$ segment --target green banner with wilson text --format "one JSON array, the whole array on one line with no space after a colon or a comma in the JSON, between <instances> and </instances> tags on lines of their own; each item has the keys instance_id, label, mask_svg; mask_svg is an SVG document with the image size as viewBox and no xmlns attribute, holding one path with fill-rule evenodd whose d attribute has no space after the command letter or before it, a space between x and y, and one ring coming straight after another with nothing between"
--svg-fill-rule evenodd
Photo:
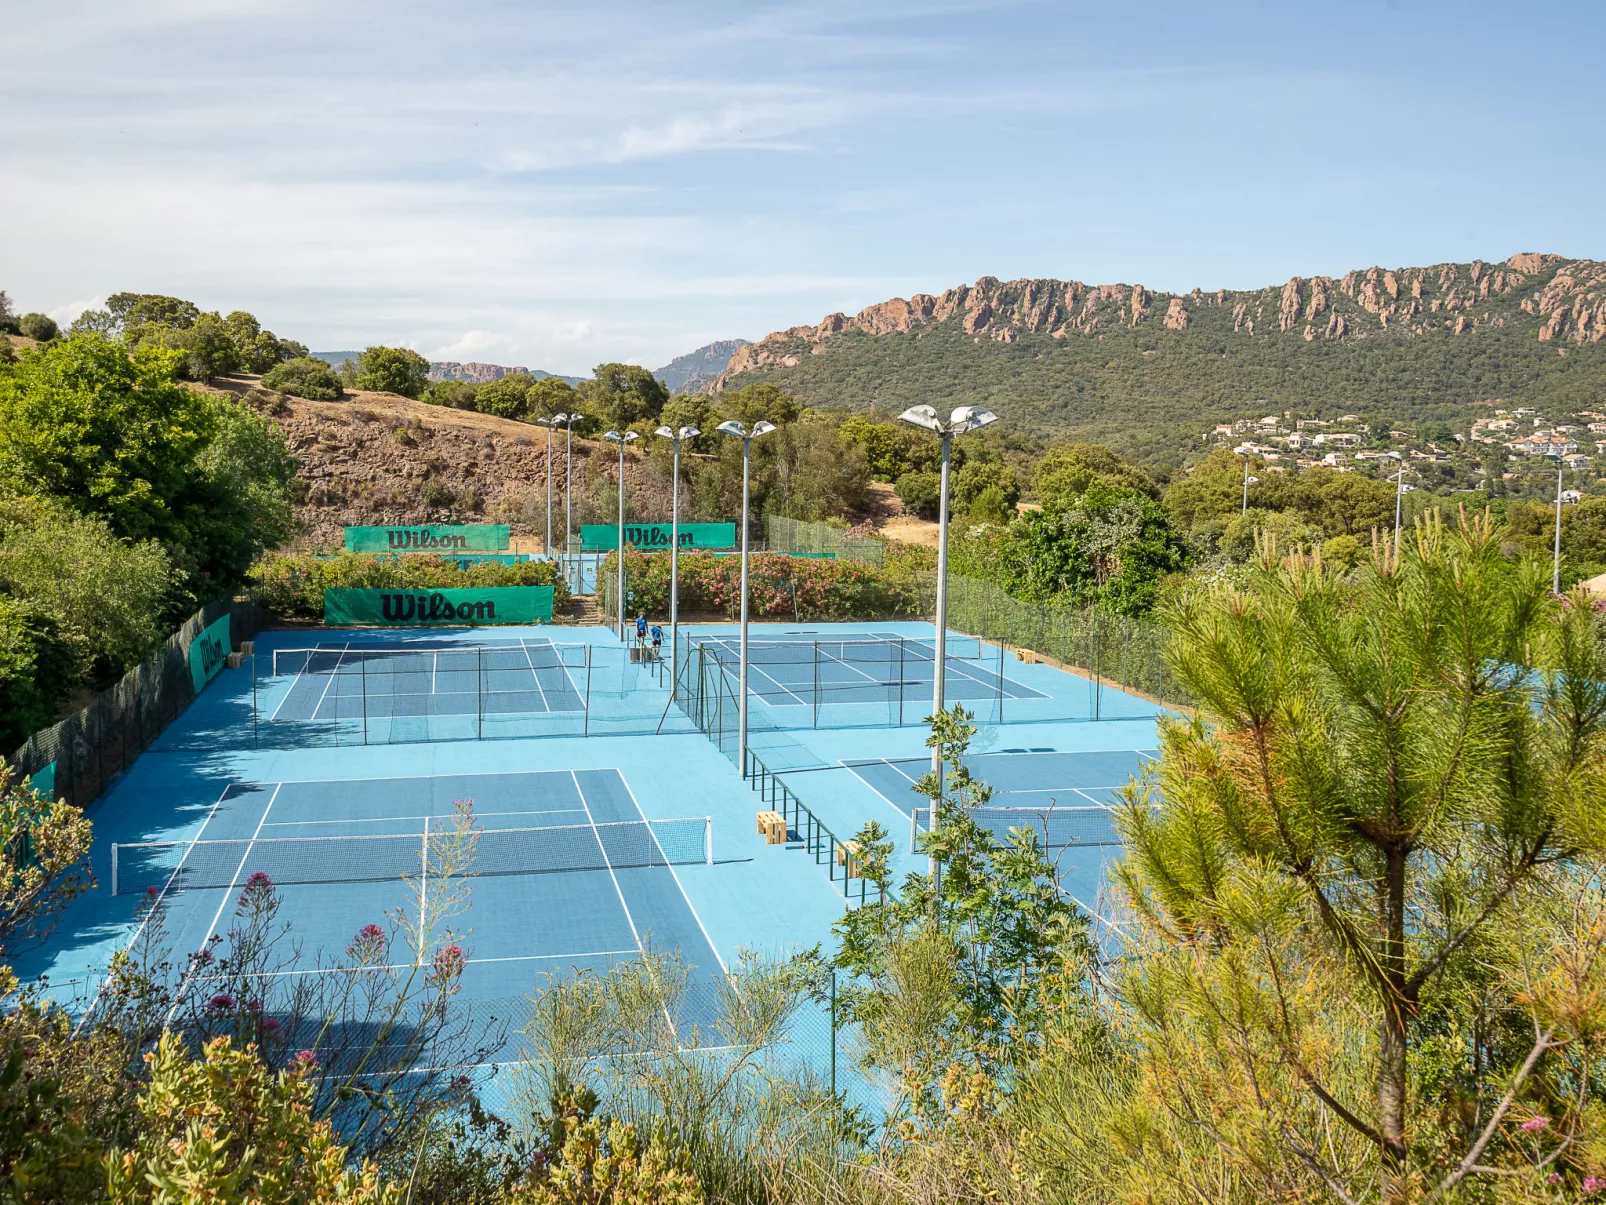
<instances>
[{"instance_id":1,"label":"green banner with wilson text","mask_svg":"<svg viewBox=\"0 0 1606 1205\"><path fill-rule=\"evenodd\" d=\"M436 625L467 626L543 623L553 618L554 587L540 586L394 590L380 589L334 588L324 590L324 623L331 626L347 625L411 627Z\"/></svg>"},{"instance_id":2,"label":"green banner with wilson text","mask_svg":"<svg viewBox=\"0 0 1606 1205\"><path fill-rule=\"evenodd\" d=\"M226 614L198 634L189 647L188 656L195 693L199 694L207 684L224 666L231 648L229 615Z\"/></svg>"},{"instance_id":3,"label":"green banner with wilson text","mask_svg":"<svg viewBox=\"0 0 1606 1205\"><path fill-rule=\"evenodd\" d=\"M678 532L680 549L726 549L734 547L736 542L736 523L681 523ZM625 523L624 538L627 545L642 551L668 550L671 545L672 524L667 523ZM619 526L599 524L581 526L582 551L610 551L618 546Z\"/></svg>"},{"instance_id":4,"label":"green banner with wilson text","mask_svg":"<svg viewBox=\"0 0 1606 1205\"><path fill-rule=\"evenodd\" d=\"M349 526L344 529L346 551L375 553L394 552L423 552L444 554L472 551L504 551L511 547L511 531L508 525L427 525L386 527L364 526Z\"/></svg>"}]
</instances>

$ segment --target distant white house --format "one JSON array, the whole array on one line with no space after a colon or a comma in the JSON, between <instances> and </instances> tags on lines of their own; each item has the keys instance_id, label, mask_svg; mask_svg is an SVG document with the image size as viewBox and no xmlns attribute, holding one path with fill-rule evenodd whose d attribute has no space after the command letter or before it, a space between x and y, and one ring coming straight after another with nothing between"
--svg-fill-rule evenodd
<instances>
[{"instance_id":1,"label":"distant white house","mask_svg":"<svg viewBox=\"0 0 1606 1205\"><path fill-rule=\"evenodd\" d=\"M1506 445L1512 450L1531 456L1566 456L1577 452L1578 444L1566 435L1547 434L1534 434L1527 438L1514 441Z\"/></svg>"},{"instance_id":2,"label":"distant white house","mask_svg":"<svg viewBox=\"0 0 1606 1205\"><path fill-rule=\"evenodd\" d=\"M1358 433L1338 432L1324 433L1316 434L1311 440L1312 444L1324 444L1339 448L1349 448L1358 447L1361 442L1361 437Z\"/></svg>"}]
</instances>

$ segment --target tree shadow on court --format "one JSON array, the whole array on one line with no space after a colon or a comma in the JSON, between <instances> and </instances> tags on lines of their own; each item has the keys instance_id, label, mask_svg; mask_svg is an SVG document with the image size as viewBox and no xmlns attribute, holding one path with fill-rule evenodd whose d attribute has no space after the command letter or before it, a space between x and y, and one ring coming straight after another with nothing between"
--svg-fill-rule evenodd
<instances>
[{"instance_id":1,"label":"tree shadow on court","mask_svg":"<svg viewBox=\"0 0 1606 1205\"><path fill-rule=\"evenodd\" d=\"M89 1027L111 1026L123 1034L136 1057L153 1049L164 1032L178 1033L195 1053L214 1037L228 1036L236 1048L252 1048L267 1067L310 1069L317 1115L330 1119L346 1144L372 1153L422 1115L467 1095L471 1071L506 1043L508 1019L480 1015L460 997L467 958L456 923L467 910L477 834L470 803L458 801L453 825L431 843L429 862L418 875L406 877L409 905L359 929L342 952L306 951L281 911L283 900L268 875L258 872L244 882L226 931L211 935L200 949L174 957L162 891L151 886L140 903L136 941L114 958L107 983L84 1021Z\"/></svg>"}]
</instances>

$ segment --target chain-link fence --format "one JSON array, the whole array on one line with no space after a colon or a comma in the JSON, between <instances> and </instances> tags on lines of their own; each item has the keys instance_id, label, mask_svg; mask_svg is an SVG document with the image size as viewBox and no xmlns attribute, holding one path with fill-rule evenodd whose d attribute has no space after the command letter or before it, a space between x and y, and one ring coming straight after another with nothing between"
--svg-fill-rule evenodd
<instances>
[{"instance_id":1,"label":"chain-link fence","mask_svg":"<svg viewBox=\"0 0 1606 1205\"><path fill-rule=\"evenodd\" d=\"M764 520L766 543L770 551L797 553L833 553L837 558L880 567L884 564L885 544L880 539L849 536L846 532L824 524L771 515L767 515Z\"/></svg>"},{"instance_id":2,"label":"chain-link fence","mask_svg":"<svg viewBox=\"0 0 1606 1205\"><path fill-rule=\"evenodd\" d=\"M191 616L153 655L129 671L117 684L97 695L86 708L35 734L9 759L14 768L47 792L81 808L99 796L111 778L125 770L196 697L190 659L191 646L203 631L227 615L233 645L252 638L265 622L266 612L247 599L213 601Z\"/></svg>"}]
</instances>

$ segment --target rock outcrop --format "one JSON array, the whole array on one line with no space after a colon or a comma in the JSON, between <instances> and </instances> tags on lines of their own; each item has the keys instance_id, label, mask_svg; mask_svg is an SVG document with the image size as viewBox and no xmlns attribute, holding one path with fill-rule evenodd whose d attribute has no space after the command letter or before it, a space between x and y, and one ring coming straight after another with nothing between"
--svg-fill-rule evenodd
<instances>
[{"instance_id":1,"label":"rock outcrop","mask_svg":"<svg viewBox=\"0 0 1606 1205\"><path fill-rule=\"evenodd\" d=\"M1421 337L1431 333L1470 335L1485 326L1523 325L1541 342L1593 343L1606 339L1606 263L1538 253L1520 253L1501 263L1446 264L1388 269L1378 266L1347 272L1342 278L1293 276L1281 287L1244 291L1194 289L1185 293L1153 292L1141 285L1091 285L1075 280L982 278L935 295L919 294L872 304L853 316L832 314L814 326L792 327L735 350L715 388L724 388L745 374L799 365L805 356L829 356L833 340L849 334L894 338L951 328L973 339L1010 343L1032 336L1100 338L1103 331L1154 327L1184 338L1201 323L1200 315L1215 310L1230 311L1232 336L1254 339L1289 335L1306 341ZM1257 318L1276 316L1275 327L1257 330ZM1226 323L1226 312L1210 322Z\"/></svg>"}]
</instances>

